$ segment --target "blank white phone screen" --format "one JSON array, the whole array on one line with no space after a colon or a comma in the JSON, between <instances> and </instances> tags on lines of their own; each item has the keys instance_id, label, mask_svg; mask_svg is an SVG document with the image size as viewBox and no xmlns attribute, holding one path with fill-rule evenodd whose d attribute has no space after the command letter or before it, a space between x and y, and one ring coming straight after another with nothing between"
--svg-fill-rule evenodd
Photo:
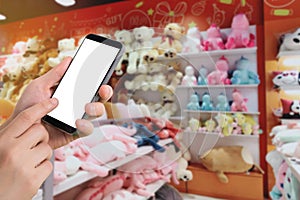
<instances>
[{"instance_id":1,"label":"blank white phone screen","mask_svg":"<svg viewBox=\"0 0 300 200\"><path fill-rule=\"evenodd\" d=\"M85 112L85 104L91 102L98 89L120 49L111 46L88 39L85 39L64 76L54 93L53 97L58 99L59 103L57 107L52 111L48 115L66 124L75 128L75 121L82 118Z\"/></svg>"}]
</instances>

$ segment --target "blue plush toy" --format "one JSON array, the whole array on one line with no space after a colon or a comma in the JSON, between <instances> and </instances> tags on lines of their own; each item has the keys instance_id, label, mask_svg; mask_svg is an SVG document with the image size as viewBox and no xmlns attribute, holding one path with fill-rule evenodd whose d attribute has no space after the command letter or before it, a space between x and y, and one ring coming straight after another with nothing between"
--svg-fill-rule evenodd
<instances>
[{"instance_id":1,"label":"blue plush toy","mask_svg":"<svg viewBox=\"0 0 300 200\"><path fill-rule=\"evenodd\" d=\"M197 93L195 93L191 95L190 100L190 101L187 105L187 109L190 110L200 110L199 98Z\"/></svg>"},{"instance_id":2,"label":"blue plush toy","mask_svg":"<svg viewBox=\"0 0 300 200\"><path fill-rule=\"evenodd\" d=\"M251 66L251 62L246 58L242 56L240 59L235 62L236 70L233 72L231 80L231 84L259 84L260 82L259 78L257 74L249 70L248 70Z\"/></svg>"},{"instance_id":3,"label":"blue plush toy","mask_svg":"<svg viewBox=\"0 0 300 200\"><path fill-rule=\"evenodd\" d=\"M152 145L154 149L160 152L164 152L165 150L165 148L161 146L157 143L159 141L159 137L145 126L144 125L133 122L129 122L131 123L124 123L123 126L127 128L132 127L136 129L136 132L132 137L136 139L137 141L137 145L138 147L148 145Z\"/></svg>"},{"instance_id":4,"label":"blue plush toy","mask_svg":"<svg viewBox=\"0 0 300 200\"><path fill-rule=\"evenodd\" d=\"M214 110L214 109L211 99L210 95L208 93L204 93L202 97L201 111L202 110L206 111L210 111Z\"/></svg>"},{"instance_id":5,"label":"blue plush toy","mask_svg":"<svg viewBox=\"0 0 300 200\"><path fill-rule=\"evenodd\" d=\"M206 69L203 65L199 70L198 83L198 85L207 85L207 77L206 79L208 72L207 67Z\"/></svg>"},{"instance_id":6,"label":"blue plush toy","mask_svg":"<svg viewBox=\"0 0 300 200\"><path fill-rule=\"evenodd\" d=\"M217 98L217 102L216 109L218 111L230 111L230 107L228 102L227 99L226 95L225 95L222 93L220 93Z\"/></svg>"}]
</instances>

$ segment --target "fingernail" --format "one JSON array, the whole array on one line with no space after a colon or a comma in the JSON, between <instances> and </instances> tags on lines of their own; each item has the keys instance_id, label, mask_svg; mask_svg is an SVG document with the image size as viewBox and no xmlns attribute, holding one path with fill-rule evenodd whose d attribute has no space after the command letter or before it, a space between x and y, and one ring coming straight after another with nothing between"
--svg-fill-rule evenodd
<instances>
[{"instance_id":1,"label":"fingernail","mask_svg":"<svg viewBox=\"0 0 300 200\"><path fill-rule=\"evenodd\" d=\"M53 107L57 105L58 104L58 100L56 98L52 98L51 97L50 102Z\"/></svg>"}]
</instances>

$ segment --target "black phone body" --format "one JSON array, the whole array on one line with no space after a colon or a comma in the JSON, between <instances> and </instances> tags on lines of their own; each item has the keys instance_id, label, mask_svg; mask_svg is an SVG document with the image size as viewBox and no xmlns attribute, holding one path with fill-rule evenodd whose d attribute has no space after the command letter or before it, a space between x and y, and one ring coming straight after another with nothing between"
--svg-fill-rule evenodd
<instances>
[{"instance_id":1,"label":"black phone body","mask_svg":"<svg viewBox=\"0 0 300 200\"><path fill-rule=\"evenodd\" d=\"M120 42L97 35L93 34L89 34L84 39L77 51L69 66L52 95L53 98L57 98L59 102L58 106L52 111L43 117L43 121L56 127L69 134L73 134L77 131L75 124L76 119L86 118L85 108L85 104L91 102L99 100L98 90L102 84L106 84L109 80L122 55L124 52L124 47Z\"/></svg>"}]
</instances>

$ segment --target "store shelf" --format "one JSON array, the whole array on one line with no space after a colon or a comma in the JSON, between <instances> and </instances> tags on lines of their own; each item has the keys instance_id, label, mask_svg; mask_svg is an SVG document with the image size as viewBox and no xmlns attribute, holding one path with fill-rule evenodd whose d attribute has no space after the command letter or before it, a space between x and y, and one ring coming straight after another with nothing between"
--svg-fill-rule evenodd
<instances>
[{"instance_id":1,"label":"store shelf","mask_svg":"<svg viewBox=\"0 0 300 200\"><path fill-rule=\"evenodd\" d=\"M79 172L54 186L53 193L54 197L55 196L72 188L80 184L90 180L98 176L96 174L85 171L79 171ZM117 160L118 161L113 161L105 165L111 169L115 169L137 158L148 154L154 150L152 146L144 146L139 148L138 149L134 154L129 155L123 159ZM170 138L162 140L158 143L163 146L168 144L174 141Z\"/></svg>"},{"instance_id":2,"label":"store shelf","mask_svg":"<svg viewBox=\"0 0 300 200\"><path fill-rule=\"evenodd\" d=\"M231 138L235 137L250 138L257 138L255 139L259 138L259 135L250 135L238 134L226 136L221 135L217 132L206 132L196 131L198 132L194 132L194 134L210 135L214 135L214 136L222 138L223 137L231 137ZM184 133L191 133L191 131L184 131Z\"/></svg>"},{"instance_id":3,"label":"store shelf","mask_svg":"<svg viewBox=\"0 0 300 200\"><path fill-rule=\"evenodd\" d=\"M285 56L298 56L300 54L300 50L291 50L289 51L281 51L277 54L277 58L279 58Z\"/></svg>"},{"instance_id":4,"label":"store shelf","mask_svg":"<svg viewBox=\"0 0 300 200\"><path fill-rule=\"evenodd\" d=\"M176 88L179 89L195 89L212 88L254 88L258 87L258 84L246 84L242 85L238 84L240 85L203 85L187 86L180 85Z\"/></svg>"},{"instance_id":5,"label":"store shelf","mask_svg":"<svg viewBox=\"0 0 300 200\"><path fill-rule=\"evenodd\" d=\"M258 115L261 113L259 112L241 112L225 111L208 111L198 110L200 111L196 110L189 110L185 109L184 112L188 113L197 114L216 114L220 113L227 114L231 114L240 113L250 115Z\"/></svg>"},{"instance_id":6,"label":"store shelf","mask_svg":"<svg viewBox=\"0 0 300 200\"><path fill-rule=\"evenodd\" d=\"M229 49L221 50L205 51L194 53L180 53L173 59L182 59L186 60L193 59L198 59L202 57L210 57L224 55L224 56L239 55L244 55L256 53L257 49L257 47L253 47L251 48L239 48L233 49L227 50ZM165 60L167 59L163 56L159 56L156 60L161 61Z\"/></svg>"}]
</instances>

